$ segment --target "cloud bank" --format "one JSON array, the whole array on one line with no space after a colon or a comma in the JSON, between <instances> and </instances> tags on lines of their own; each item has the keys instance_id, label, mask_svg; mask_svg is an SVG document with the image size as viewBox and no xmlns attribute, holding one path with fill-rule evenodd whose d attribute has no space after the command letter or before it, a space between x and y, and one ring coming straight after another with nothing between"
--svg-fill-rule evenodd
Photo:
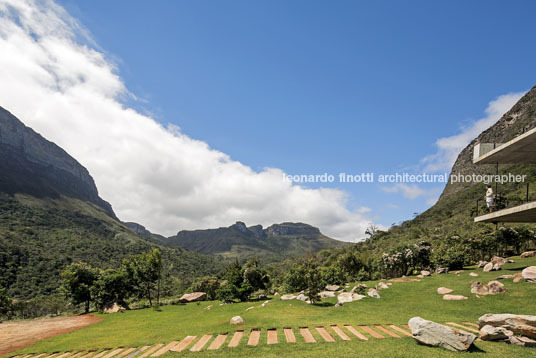
<instances>
[{"instance_id":1,"label":"cloud bank","mask_svg":"<svg viewBox=\"0 0 536 358\"><path fill-rule=\"evenodd\" d=\"M455 135L441 138L436 141L436 145L437 149L436 153L429 155L422 159L421 163L424 167L424 171L429 172L450 171L460 152L475 138L481 133L497 122L501 118L503 114L510 110L513 106L526 92L519 92L515 93L509 93L498 97L490 102L485 110L485 117L472 122L467 126L461 128L459 133Z\"/></svg>"},{"instance_id":2,"label":"cloud bank","mask_svg":"<svg viewBox=\"0 0 536 358\"><path fill-rule=\"evenodd\" d=\"M269 224L285 221L302 221L319 227L324 233L335 238L351 241L364 237L364 231L371 220L364 216L366 209L348 210L347 205L348 198L345 192L334 189L308 189L283 181L283 172L276 168L267 168L259 172L232 159L224 153L211 149L207 143L190 138L173 125L165 127L151 118L125 106L121 100L130 95L113 65L92 41L86 30L61 7L51 1L17 0L0 0L0 105L10 111L26 124L63 148L88 168L95 180L101 196L112 204L117 215L123 220L141 223L151 231L167 235L175 234L178 230L227 226L240 219L249 224Z\"/></svg>"}]
</instances>

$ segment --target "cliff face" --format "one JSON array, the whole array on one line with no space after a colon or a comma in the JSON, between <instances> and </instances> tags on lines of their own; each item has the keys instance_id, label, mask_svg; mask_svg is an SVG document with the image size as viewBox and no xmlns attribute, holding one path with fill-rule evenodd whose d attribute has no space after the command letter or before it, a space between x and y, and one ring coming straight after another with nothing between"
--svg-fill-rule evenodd
<instances>
[{"instance_id":1,"label":"cliff face","mask_svg":"<svg viewBox=\"0 0 536 358\"><path fill-rule=\"evenodd\" d=\"M23 193L39 198L48 197L56 198L62 195L90 202L102 208L109 216L116 218L110 204L100 198L94 182L88 171L72 157L62 149L53 143L47 140L24 124L4 108L0 107L0 191L10 194Z\"/></svg>"},{"instance_id":2,"label":"cliff face","mask_svg":"<svg viewBox=\"0 0 536 358\"><path fill-rule=\"evenodd\" d=\"M483 132L461 151L452 169L452 174L495 174L496 168L492 165L477 165L473 164L473 149L474 145L480 142L485 143L504 143L529 130L536 127L536 85L520 99L508 112L503 115L501 119L488 129ZM439 200L441 200L455 194L475 184L472 183L458 183L452 184L448 183L445 188Z\"/></svg>"}]
</instances>

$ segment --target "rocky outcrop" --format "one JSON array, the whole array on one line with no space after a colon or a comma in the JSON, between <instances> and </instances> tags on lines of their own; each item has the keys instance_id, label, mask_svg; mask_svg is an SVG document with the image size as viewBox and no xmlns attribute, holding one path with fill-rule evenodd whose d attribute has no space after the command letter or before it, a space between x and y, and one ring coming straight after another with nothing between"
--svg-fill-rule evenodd
<instances>
[{"instance_id":1,"label":"rocky outcrop","mask_svg":"<svg viewBox=\"0 0 536 358\"><path fill-rule=\"evenodd\" d=\"M508 314L488 314L481 316L478 320L480 330L487 325L494 327L501 327L517 335L521 335L533 338L536 338L536 316Z\"/></svg>"},{"instance_id":2,"label":"rocky outcrop","mask_svg":"<svg viewBox=\"0 0 536 358\"><path fill-rule=\"evenodd\" d=\"M202 301L206 300L207 296L208 295L204 292L192 292L194 293L184 294L179 300L179 302L184 303L194 302L198 301Z\"/></svg>"},{"instance_id":3,"label":"rocky outcrop","mask_svg":"<svg viewBox=\"0 0 536 358\"><path fill-rule=\"evenodd\" d=\"M23 193L39 198L49 197L54 198L65 196L92 203L103 209L108 215L115 219L117 219L109 203L100 198L95 184L87 169L79 163L65 151L55 144L47 140L24 124L9 112L0 107L0 192L5 192L9 194Z\"/></svg>"},{"instance_id":4,"label":"rocky outcrop","mask_svg":"<svg viewBox=\"0 0 536 358\"><path fill-rule=\"evenodd\" d=\"M275 236L288 235L315 235L320 234L319 229L310 225L302 223L296 223L284 222L286 223L276 224L272 225L265 230L267 235Z\"/></svg>"},{"instance_id":5,"label":"rocky outcrop","mask_svg":"<svg viewBox=\"0 0 536 358\"><path fill-rule=\"evenodd\" d=\"M522 277L528 282L532 282L532 283L536 282L536 266L532 266L525 268L522 272Z\"/></svg>"},{"instance_id":6,"label":"rocky outcrop","mask_svg":"<svg viewBox=\"0 0 536 358\"><path fill-rule=\"evenodd\" d=\"M536 257L536 251L526 251L528 252L523 252L520 257L523 258L525 258Z\"/></svg>"},{"instance_id":7,"label":"rocky outcrop","mask_svg":"<svg viewBox=\"0 0 536 358\"><path fill-rule=\"evenodd\" d=\"M480 282L473 282L471 285L471 293L482 295L492 295L502 293L507 291L504 288L504 284L498 281L491 281L486 285L484 285Z\"/></svg>"},{"instance_id":8,"label":"rocky outcrop","mask_svg":"<svg viewBox=\"0 0 536 358\"><path fill-rule=\"evenodd\" d=\"M408 324L411 330L413 338L420 343L425 345L444 348L453 351L465 351L469 349L477 337L469 332L453 328L430 321L424 319L420 317L414 317L409 320Z\"/></svg>"},{"instance_id":9,"label":"rocky outcrop","mask_svg":"<svg viewBox=\"0 0 536 358\"><path fill-rule=\"evenodd\" d=\"M513 335L513 332L502 327L495 327L490 325L486 325L481 328L480 329L480 338L485 341L492 341L508 339L509 337Z\"/></svg>"},{"instance_id":10,"label":"rocky outcrop","mask_svg":"<svg viewBox=\"0 0 536 358\"><path fill-rule=\"evenodd\" d=\"M328 298L335 297L335 292L333 291L323 291L319 293L319 296L322 298Z\"/></svg>"}]
</instances>

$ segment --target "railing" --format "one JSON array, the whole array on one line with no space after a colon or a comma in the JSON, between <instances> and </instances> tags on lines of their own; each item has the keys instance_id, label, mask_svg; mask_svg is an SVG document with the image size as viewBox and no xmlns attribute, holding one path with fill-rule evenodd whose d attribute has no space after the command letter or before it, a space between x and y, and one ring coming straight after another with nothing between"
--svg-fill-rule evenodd
<instances>
[{"instance_id":1,"label":"railing","mask_svg":"<svg viewBox=\"0 0 536 358\"><path fill-rule=\"evenodd\" d=\"M521 205L532 201L530 195L530 183L526 183L526 189L524 198L514 197L508 197L499 192L495 196L493 203L493 210L495 211ZM477 216L489 213L488 212L487 207L484 200L480 198L481 199L476 199L475 208L471 210L471 216ZM484 206L480 206L480 202L484 202ZM480 210L483 208L484 210Z\"/></svg>"}]
</instances>

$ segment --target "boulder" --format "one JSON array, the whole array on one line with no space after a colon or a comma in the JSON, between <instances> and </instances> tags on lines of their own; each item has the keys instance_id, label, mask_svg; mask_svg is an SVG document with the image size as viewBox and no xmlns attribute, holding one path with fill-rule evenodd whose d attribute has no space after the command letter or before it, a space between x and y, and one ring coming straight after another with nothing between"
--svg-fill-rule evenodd
<instances>
[{"instance_id":1,"label":"boulder","mask_svg":"<svg viewBox=\"0 0 536 358\"><path fill-rule=\"evenodd\" d=\"M491 263L487 263L483 268L484 273L485 272L489 272L492 271L493 267L493 263L489 262Z\"/></svg>"},{"instance_id":2,"label":"boulder","mask_svg":"<svg viewBox=\"0 0 536 358\"><path fill-rule=\"evenodd\" d=\"M536 347L536 341L526 337L518 336L512 336L510 337L509 338L509 342L512 344L528 347Z\"/></svg>"},{"instance_id":3,"label":"boulder","mask_svg":"<svg viewBox=\"0 0 536 358\"><path fill-rule=\"evenodd\" d=\"M300 294L295 298L298 300L305 301L307 300L307 296L303 295L305 294Z\"/></svg>"},{"instance_id":4,"label":"boulder","mask_svg":"<svg viewBox=\"0 0 536 358\"><path fill-rule=\"evenodd\" d=\"M452 291L453 293L453 290L448 288L443 287L439 287L437 290L437 293L442 295L451 293Z\"/></svg>"},{"instance_id":5,"label":"boulder","mask_svg":"<svg viewBox=\"0 0 536 358\"><path fill-rule=\"evenodd\" d=\"M322 298L328 298L335 297L335 292L331 291L323 291L319 293L319 296Z\"/></svg>"},{"instance_id":6,"label":"boulder","mask_svg":"<svg viewBox=\"0 0 536 358\"><path fill-rule=\"evenodd\" d=\"M495 327L502 327L512 332L517 335L524 335L532 338L536 338L536 316L525 315L505 314L488 314L481 316L478 320L480 329L486 325L489 325Z\"/></svg>"},{"instance_id":7,"label":"boulder","mask_svg":"<svg viewBox=\"0 0 536 358\"><path fill-rule=\"evenodd\" d=\"M523 258L525 258L536 257L536 251L526 251L528 252L523 252L520 257Z\"/></svg>"},{"instance_id":8,"label":"boulder","mask_svg":"<svg viewBox=\"0 0 536 358\"><path fill-rule=\"evenodd\" d=\"M443 296L443 300L451 301L455 301L468 299L468 297L461 295L454 295L446 294Z\"/></svg>"},{"instance_id":9,"label":"boulder","mask_svg":"<svg viewBox=\"0 0 536 358\"><path fill-rule=\"evenodd\" d=\"M404 277L391 279L388 281L393 282L419 282L420 280L421 279L410 278L403 276Z\"/></svg>"},{"instance_id":10,"label":"boulder","mask_svg":"<svg viewBox=\"0 0 536 358\"><path fill-rule=\"evenodd\" d=\"M230 323L232 325L237 325L244 324L244 321L242 317L238 316L235 316L231 318Z\"/></svg>"},{"instance_id":11,"label":"boulder","mask_svg":"<svg viewBox=\"0 0 536 358\"><path fill-rule=\"evenodd\" d=\"M297 298L298 297L292 294L286 294L288 295L283 295L279 298L282 300L292 300Z\"/></svg>"},{"instance_id":12,"label":"boulder","mask_svg":"<svg viewBox=\"0 0 536 358\"><path fill-rule=\"evenodd\" d=\"M115 313L119 312L123 312L127 309L123 306L116 302L112 302L114 303L112 304L105 305L103 312L107 314Z\"/></svg>"},{"instance_id":13,"label":"boulder","mask_svg":"<svg viewBox=\"0 0 536 358\"><path fill-rule=\"evenodd\" d=\"M381 298L377 290L373 288L369 288L369 291L368 289L367 295L373 298L379 298L377 299Z\"/></svg>"},{"instance_id":14,"label":"boulder","mask_svg":"<svg viewBox=\"0 0 536 358\"><path fill-rule=\"evenodd\" d=\"M506 329L502 327L495 327L490 325L486 325L481 328L480 329L480 338L485 341L491 341L508 339L509 337L513 335L513 332Z\"/></svg>"},{"instance_id":15,"label":"boulder","mask_svg":"<svg viewBox=\"0 0 536 358\"><path fill-rule=\"evenodd\" d=\"M446 267L438 267L437 269L436 267L435 273L440 274L444 274L448 273L448 268Z\"/></svg>"},{"instance_id":16,"label":"boulder","mask_svg":"<svg viewBox=\"0 0 536 358\"><path fill-rule=\"evenodd\" d=\"M377 286L377 289L386 289L390 287L385 283L383 282L379 282Z\"/></svg>"},{"instance_id":17,"label":"boulder","mask_svg":"<svg viewBox=\"0 0 536 358\"><path fill-rule=\"evenodd\" d=\"M473 277L478 277L479 275L478 274L474 272L470 272L469 275Z\"/></svg>"},{"instance_id":18,"label":"boulder","mask_svg":"<svg viewBox=\"0 0 536 358\"><path fill-rule=\"evenodd\" d=\"M459 275L464 272L462 271L464 270L459 270L455 272L454 273L454 274Z\"/></svg>"},{"instance_id":19,"label":"boulder","mask_svg":"<svg viewBox=\"0 0 536 358\"><path fill-rule=\"evenodd\" d=\"M345 293L341 293L337 296L338 302L343 303L347 303L359 300L366 297L366 296L358 294L347 292L343 292Z\"/></svg>"},{"instance_id":20,"label":"boulder","mask_svg":"<svg viewBox=\"0 0 536 358\"><path fill-rule=\"evenodd\" d=\"M493 271L503 270L502 269L502 265L498 263L497 263L493 264L492 272Z\"/></svg>"},{"instance_id":21,"label":"boulder","mask_svg":"<svg viewBox=\"0 0 536 358\"><path fill-rule=\"evenodd\" d=\"M253 306L248 308L245 310L247 312L255 308Z\"/></svg>"},{"instance_id":22,"label":"boulder","mask_svg":"<svg viewBox=\"0 0 536 358\"><path fill-rule=\"evenodd\" d=\"M421 274L418 274L416 277L421 279L425 277Z\"/></svg>"},{"instance_id":23,"label":"boulder","mask_svg":"<svg viewBox=\"0 0 536 358\"><path fill-rule=\"evenodd\" d=\"M263 300L267 299L267 298L266 294L259 294L257 297L258 300Z\"/></svg>"},{"instance_id":24,"label":"boulder","mask_svg":"<svg viewBox=\"0 0 536 358\"><path fill-rule=\"evenodd\" d=\"M342 307L343 305L343 303L339 301L339 302L336 303L334 307Z\"/></svg>"},{"instance_id":25,"label":"boulder","mask_svg":"<svg viewBox=\"0 0 536 358\"><path fill-rule=\"evenodd\" d=\"M411 330L413 338L420 343L425 345L444 348L453 351L465 351L469 349L477 337L469 332L453 328L430 321L424 319L420 317L414 317L409 320L408 324Z\"/></svg>"},{"instance_id":26,"label":"boulder","mask_svg":"<svg viewBox=\"0 0 536 358\"><path fill-rule=\"evenodd\" d=\"M536 282L536 266L529 266L522 271L522 276L527 282L531 282L532 283Z\"/></svg>"},{"instance_id":27,"label":"boulder","mask_svg":"<svg viewBox=\"0 0 536 358\"><path fill-rule=\"evenodd\" d=\"M184 303L194 302L198 301L202 301L206 300L207 296L208 295L204 292L195 292L188 294L184 294L179 300L179 302Z\"/></svg>"},{"instance_id":28,"label":"boulder","mask_svg":"<svg viewBox=\"0 0 536 358\"><path fill-rule=\"evenodd\" d=\"M338 285L327 285L325 288L326 291L338 291L340 288L340 286Z\"/></svg>"},{"instance_id":29,"label":"boulder","mask_svg":"<svg viewBox=\"0 0 536 358\"><path fill-rule=\"evenodd\" d=\"M503 265L506 263L506 259L501 257L495 256L493 256L490 262L494 264L498 264L502 266Z\"/></svg>"},{"instance_id":30,"label":"boulder","mask_svg":"<svg viewBox=\"0 0 536 358\"><path fill-rule=\"evenodd\" d=\"M478 263L477 268L482 268L489 262L485 261L480 260Z\"/></svg>"},{"instance_id":31,"label":"boulder","mask_svg":"<svg viewBox=\"0 0 536 358\"><path fill-rule=\"evenodd\" d=\"M486 295L489 293L489 290L487 286L482 284L481 282L473 282L471 285L471 293L475 294Z\"/></svg>"},{"instance_id":32,"label":"boulder","mask_svg":"<svg viewBox=\"0 0 536 358\"><path fill-rule=\"evenodd\" d=\"M497 294L502 293L507 291L504 288L504 284L498 281L490 281L487 285L489 292L489 294Z\"/></svg>"},{"instance_id":33,"label":"boulder","mask_svg":"<svg viewBox=\"0 0 536 358\"><path fill-rule=\"evenodd\" d=\"M430 271L424 270L423 270L419 273L424 277L429 276L431 275Z\"/></svg>"}]
</instances>

